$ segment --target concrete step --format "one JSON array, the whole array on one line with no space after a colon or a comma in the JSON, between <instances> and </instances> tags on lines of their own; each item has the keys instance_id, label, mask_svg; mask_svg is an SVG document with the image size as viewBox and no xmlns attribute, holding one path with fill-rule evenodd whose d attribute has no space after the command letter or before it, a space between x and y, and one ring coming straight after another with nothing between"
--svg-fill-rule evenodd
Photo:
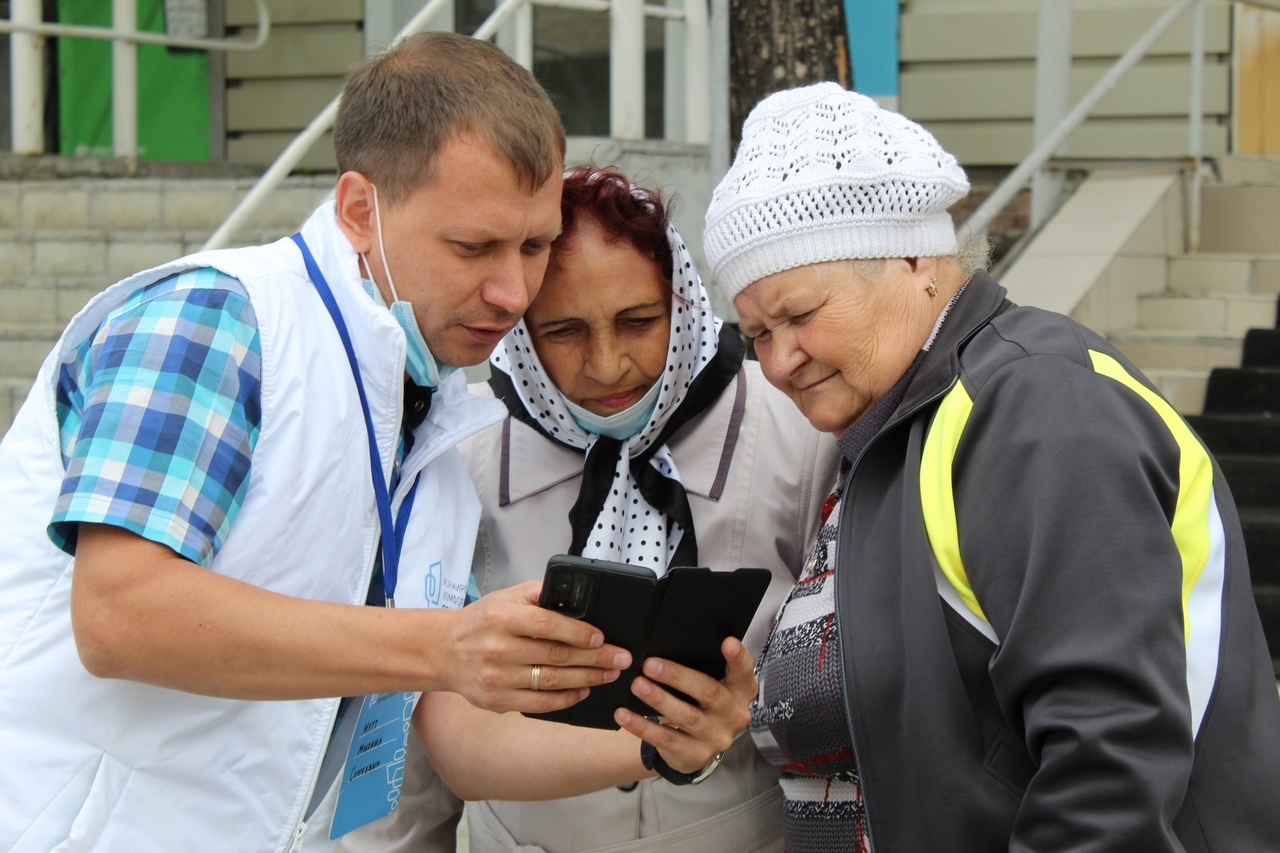
<instances>
[{"instance_id":1,"label":"concrete step","mask_svg":"<svg viewBox=\"0 0 1280 853\"><path fill-rule=\"evenodd\" d=\"M1240 365L1243 344L1238 336L1223 334L1207 334L1193 331L1136 329L1111 334L1109 338L1127 357L1144 370L1163 368L1208 370L1214 367Z\"/></svg>"},{"instance_id":2,"label":"concrete step","mask_svg":"<svg viewBox=\"0 0 1280 853\"><path fill-rule=\"evenodd\" d=\"M212 233L253 185L253 179L190 179L138 178L134 179L76 179L52 181L16 181L0 183L0 229L40 230L53 229L101 229L122 230L181 229ZM247 229L294 229L319 205L334 185L332 176L290 178L264 199L262 205L246 225Z\"/></svg>"},{"instance_id":3,"label":"concrete step","mask_svg":"<svg viewBox=\"0 0 1280 853\"><path fill-rule=\"evenodd\" d=\"M0 230L0 275L7 279L24 278L101 276L106 284L133 273L198 250L212 231L163 229L140 230L70 229L42 229L37 231ZM251 245L273 241L291 232L293 228L246 228L233 245Z\"/></svg>"},{"instance_id":4,"label":"concrete step","mask_svg":"<svg viewBox=\"0 0 1280 853\"><path fill-rule=\"evenodd\" d=\"M1242 527L1245 533L1246 549L1255 585L1261 584L1270 585L1280 588L1280 513L1270 508L1259 508L1246 506L1239 509ZM1280 648L1272 645L1273 654L1280 653ZM1280 616L1279 608L1276 616Z\"/></svg>"},{"instance_id":5,"label":"concrete step","mask_svg":"<svg viewBox=\"0 0 1280 853\"><path fill-rule=\"evenodd\" d=\"M1236 506L1269 507L1280 512L1280 455L1248 454L1216 454L1217 461L1231 490Z\"/></svg>"},{"instance_id":6,"label":"concrete step","mask_svg":"<svg viewBox=\"0 0 1280 853\"><path fill-rule=\"evenodd\" d=\"M1273 327L1275 323L1277 296L1272 294L1217 292L1196 293L1165 293L1141 295L1138 300L1138 327L1145 329L1163 329L1243 336L1248 329L1258 327Z\"/></svg>"},{"instance_id":7,"label":"concrete step","mask_svg":"<svg viewBox=\"0 0 1280 853\"><path fill-rule=\"evenodd\" d=\"M1241 362L1241 367L1265 367L1280 368L1280 328L1263 329L1259 328L1250 330L1245 337Z\"/></svg>"},{"instance_id":8,"label":"concrete step","mask_svg":"<svg viewBox=\"0 0 1280 853\"><path fill-rule=\"evenodd\" d=\"M1187 420L1214 454L1263 454L1280 455L1280 415L1254 414L1211 413L1191 416Z\"/></svg>"},{"instance_id":9,"label":"concrete step","mask_svg":"<svg viewBox=\"0 0 1280 853\"><path fill-rule=\"evenodd\" d=\"M1280 414L1280 367L1252 367L1248 368L1215 368L1205 403L1205 412L1260 413Z\"/></svg>"},{"instance_id":10,"label":"concrete step","mask_svg":"<svg viewBox=\"0 0 1280 853\"><path fill-rule=\"evenodd\" d=\"M1263 184L1280 184L1280 158L1268 157L1227 156L1217 159L1218 172L1221 183L1234 185Z\"/></svg>"},{"instance_id":11,"label":"concrete step","mask_svg":"<svg viewBox=\"0 0 1280 853\"><path fill-rule=\"evenodd\" d=\"M1202 252L1197 254L1171 257L1168 263L1168 286L1171 291L1185 293L1215 291L1280 294L1280 253L1262 254L1228 253L1220 252L1212 253Z\"/></svg>"},{"instance_id":12,"label":"concrete step","mask_svg":"<svg viewBox=\"0 0 1280 853\"><path fill-rule=\"evenodd\" d=\"M1197 414L1203 412L1209 371L1203 370L1172 368L1143 369L1145 374L1177 412L1184 415Z\"/></svg>"},{"instance_id":13,"label":"concrete step","mask_svg":"<svg viewBox=\"0 0 1280 853\"><path fill-rule=\"evenodd\" d=\"M1273 669L1280 686L1280 584L1269 584L1254 582L1253 593L1265 636L1272 656ZM1256 564L1251 554L1249 559L1251 571Z\"/></svg>"},{"instance_id":14,"label":"concrete step","mask_svg":"<svg viewBox=\"0 0 1280 853\"><path fill-rule=\"evenodd\" d=\"M1243 252L1280 253L1280 228L1275 227L1280 218L1280 183L1267 185L1241 185L1213 184L1204 186L1202 196L1200 250L1208 252Z\"/></svg>"}]
</instances>

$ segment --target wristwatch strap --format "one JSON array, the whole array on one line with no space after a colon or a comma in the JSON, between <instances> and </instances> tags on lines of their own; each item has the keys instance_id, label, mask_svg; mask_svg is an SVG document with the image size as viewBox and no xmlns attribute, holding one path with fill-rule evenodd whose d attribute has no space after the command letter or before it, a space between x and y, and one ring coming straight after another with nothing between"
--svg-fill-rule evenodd
<instances>
[{"instance_id":1,"label":"wristwatch strap","mask_svg":"<svg viewBox=\"0 0 1280 853\"><path fill-rule=\"evenodd\" d=\"M675 785L696 785L708 778L722 762L724 756L723 752L717 754L701 769L693 773L683 773L672 768L662 757L654 746L646 742L642 742L641 749L641 757L643 766L647 769L656 771L660 776Z\"/></svg>"}]
</instances>

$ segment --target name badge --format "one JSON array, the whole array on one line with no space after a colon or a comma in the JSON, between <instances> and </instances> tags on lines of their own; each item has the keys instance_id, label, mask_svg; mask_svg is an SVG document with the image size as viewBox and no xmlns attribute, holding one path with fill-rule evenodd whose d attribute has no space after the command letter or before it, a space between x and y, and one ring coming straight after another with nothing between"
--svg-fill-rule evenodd
<instances>
[{"instance_id":1,"label":"name badge","mask_svg":"<svg viewBox=\"0 0 1280 853\"><path fill-rule=\"evenodd\" d=\"M416 693L374 693L364 696L348 747L329 837L335 839L366 824L390 814L398 805L403 778L407 742Z\"/></svg>"}]
</instances>

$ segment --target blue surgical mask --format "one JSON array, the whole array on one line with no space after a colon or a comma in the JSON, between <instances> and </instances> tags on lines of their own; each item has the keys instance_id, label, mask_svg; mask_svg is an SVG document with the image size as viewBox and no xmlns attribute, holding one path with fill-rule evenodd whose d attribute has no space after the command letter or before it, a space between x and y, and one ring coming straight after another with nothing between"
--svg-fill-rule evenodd
<instances>
[{"instance_id":1,"label":"blue surgical mask","mask_svg":"<svg viewBox=\"0 0 1280 853\"><path fill-rule=\"evenodd\" d=\"M636 434L647 424L655 409L660 391L660 382L656 381L641 399L627 408L610 416L599 416L575 404L567 398L562 399L577 424L586 432L623 440Z\"/></svg>"},{"instance_id":2,"label":"blue surgical mask","mask_svg":"<svg viewBox=\"0 0 1280 853\"><path fill-rule=\"evenodd\" d=\"M434 357L419 328L410 302L398 299L395 286L387 263L380 221L377 187L373 185L376 230L383 267L393 299L390 312L406 335L407 348L405 370L414 383L422 387L436 387L456 369L440 362ZM364 288L381 306L386 304L373 280L361 278ZM366 270L371 271L367 258L361 254Z\"/></svg>"}]
</instances>

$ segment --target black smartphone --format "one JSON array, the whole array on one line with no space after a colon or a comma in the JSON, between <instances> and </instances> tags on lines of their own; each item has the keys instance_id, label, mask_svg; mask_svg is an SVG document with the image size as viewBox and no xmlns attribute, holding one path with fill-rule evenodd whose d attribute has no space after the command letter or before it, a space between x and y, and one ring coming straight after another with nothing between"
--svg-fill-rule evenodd
<instances>
[{"instance_id":1,"label":"black smartphone","mask_svg":"<svg viewBox=\"0 0 1280 853\"><path fill-rule=\"evenodd\" d=\"M617 729L612 712L621 706L648 717L656 712L631 693L630 686L646 657L661 657L698 670L718 679L724 677L725 663L719 647L726 636L743 638L772 577L767 569L743 568L732 571L713 571L708 568L672 568L660 579L649 569L597 559L558 555L549 559L539 605L590 623L602 631L606 641L631 651L634 663L612 683L591 689L589 697L565 710L528 716L588 727Z\"/></svg>"},{"instance_id":2,"label":"black smartphone","mask_svg":"<svg viewBox=\"0 0 1280 853\"><path fill-rule=\"evenodd\" d=\"M657 587L657 575L651 570L633 565L566 555L556 555L548 561L539 602L540 606L586 622L600 629L608 643L622 647L632 653L634 663L613 682L592 688L588 698L568 708L544 714L528 714L537 718L596 728L617 729L612 712L619 707L630 707L639 713L652 714L651 710L630 693L630 683L639 673Z\"/></svg>"}]
</instances>

